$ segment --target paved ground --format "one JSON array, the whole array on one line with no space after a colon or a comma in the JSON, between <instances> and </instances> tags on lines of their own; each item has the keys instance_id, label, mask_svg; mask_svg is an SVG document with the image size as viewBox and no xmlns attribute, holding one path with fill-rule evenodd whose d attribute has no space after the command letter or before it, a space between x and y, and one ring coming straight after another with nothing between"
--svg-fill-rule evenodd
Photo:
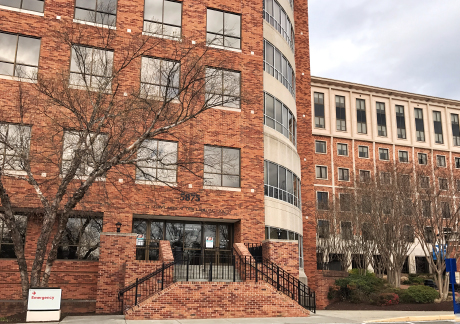
<instances>
[{"instance_id":1,"label":"paved ground","mask_svg":"<svg viewBox=\"0 0 460 324\"><path fill-rule=\"evenodd\" d=\"M311 315L307 318L261 318L227 319L184 320L126 321L123 316L112 315L104 316L68 316L60 323L65 324L289 324L312 323L361 323L372 322L377 320L381 323L417 323L424 320L423 324L450 324L455 321L452 312L418 312L396 311L341 311L323 310ZM396 318L404 318L399 320Z\"/></svg>"}]
</instances>

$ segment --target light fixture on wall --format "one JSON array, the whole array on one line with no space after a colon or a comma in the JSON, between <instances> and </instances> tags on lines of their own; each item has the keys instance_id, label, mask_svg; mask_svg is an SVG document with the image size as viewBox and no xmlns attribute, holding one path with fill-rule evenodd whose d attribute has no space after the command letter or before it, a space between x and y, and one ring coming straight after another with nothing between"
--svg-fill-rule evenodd
<instances>
[{"instance_id":1,"label":"light fixture on wall","mask_svg":"<svg viewBox=\"0 0 460 324\"><path fill-rule=\"evenodd\" d=\"M117 233L120 233L121 228L122 224L121 222L118 222L114 225L116 225Z\"/></svg>"}]
</instances>

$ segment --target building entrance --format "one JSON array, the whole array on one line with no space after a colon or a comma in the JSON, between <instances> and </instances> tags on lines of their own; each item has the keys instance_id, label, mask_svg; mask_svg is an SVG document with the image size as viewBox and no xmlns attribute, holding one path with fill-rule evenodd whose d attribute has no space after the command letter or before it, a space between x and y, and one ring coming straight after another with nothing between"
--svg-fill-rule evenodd
<instances>
[{"instance_id":1,"label":"building entrance","mask_svg":"<svg viewBox=\"0 0 460 324\"><path fill-rule=\"evenodd\" d=\"M228 259L232 255L233 237L233 224L227 223L175 221L150 219L133 218L133 232L138 234L138 238L136 244L136 260L158 260L159 256L159 240L168 240L171 244L172 251L176 260L185 258L193 264L199 264L205 262L221 263Z\"/></svg>"}]
</instances>

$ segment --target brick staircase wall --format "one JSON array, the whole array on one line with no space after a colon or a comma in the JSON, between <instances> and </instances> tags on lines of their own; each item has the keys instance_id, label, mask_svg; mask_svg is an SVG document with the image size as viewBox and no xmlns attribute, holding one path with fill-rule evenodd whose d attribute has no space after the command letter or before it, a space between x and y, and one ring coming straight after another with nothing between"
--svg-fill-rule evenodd
<instances>
[{"instance_id":1,"label":"brick staircase wall","mask_svg":"<svg viewBox=\"0 0 460 324\"><path fill-rule=\"evenodd\" d=\"M192 319L215 318L285 317L305 317L309 315L309 311L300 306L293 300L265 282L235 282L229 283L207 282L177 282L146 300L137 306L127 311L124 317L128 320L161 319Z\"/></svg>"}]
</instances>

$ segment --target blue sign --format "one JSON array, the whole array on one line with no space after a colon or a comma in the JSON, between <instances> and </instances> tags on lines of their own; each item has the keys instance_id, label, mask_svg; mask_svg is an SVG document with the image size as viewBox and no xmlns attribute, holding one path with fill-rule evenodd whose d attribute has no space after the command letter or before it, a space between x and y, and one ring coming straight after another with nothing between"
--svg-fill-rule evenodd
<instances>
[{"instance_id":1,"label":"blue sign","mask_svg":"<svg viewBox=\"0 0 460 324\"><path fill-rule=\"evenodd\" d=\"M446 266L446 270L449 274L450 283L452 288L454 314L459 314L460 312L460 306L456 301L456 297L455 286L456 282L455 273L457 270L457 260L453 258L446 258L445 260Z\"/></svg>"},{"instance_id":2,"label":"blue sign","mask_svg":"<svg viewBox=\"0 0 460 324\"><path fill-rule=\"evenodd\" d=\"M440 245L436 245L434 246L432 254L433 254L433 260L437 260L437 258L438 254L441 258L442 259L444 259L447 253L447 244L442 244Z\"/></svg>"}]
</instances>

